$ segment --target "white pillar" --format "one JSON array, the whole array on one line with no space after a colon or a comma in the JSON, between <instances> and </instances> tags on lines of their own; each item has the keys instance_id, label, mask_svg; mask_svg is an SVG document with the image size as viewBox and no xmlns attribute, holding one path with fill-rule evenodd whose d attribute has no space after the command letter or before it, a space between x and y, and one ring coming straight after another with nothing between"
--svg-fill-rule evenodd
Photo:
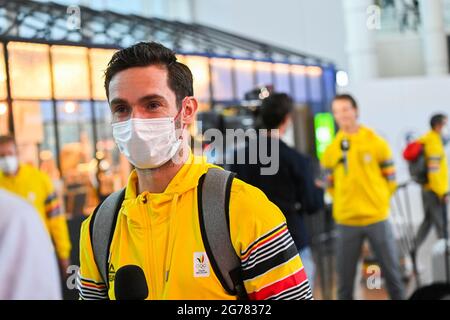
<instances>
[{"instance_id":1,"label":"white pillar","mask_svg":"<svg viewBox=\"0 0 450 320\"><path fill-rule=\"evenodd\" d=\"M150 17L167 18L168 14L168 4L167 6L168 1L164 0L140 0L141 6L140 4L141 10L142 10L141 15L148 17Z\"/></svg>"},{"instance_id":2,"label":"white pillar","mask_svg":"<svg viewBox=\"0 0 450 320\"><path fill-rule=\"evenodd\" d=\"M378 76L377 55L376 56L375 36L376 28L378 27L376 23L379 17L375 16L378 12L373 10L373 0L343 0L343 4L346 33L346 49L348 57L349 67L349 77L351 83L356 83L375 78Z\"/></svg>"},{"instance_id":3,"label":"white pillar","mask_svg":"<svg viewBox=\"0 0 450 320\"><path fill-rule=\"evenodd\" d=\"M443 5L442 0L420 0L420 14L422 26L423 49L425 66L427 75L444 75L448 73L448 59L447 42L444 24Z\"/></svg>"},{"instance_id":4,"label":"white pillar","mask_svg":"<svg viewBox=\"0 0 450 320\"><path fill-rule=\"evenodd\" d=\"M174 20L176 20L186 22L191 22L192 20L192 5L190 0L166 0L168 4L168 7L169 19Z\"/></svg>"},{"instance_id":5,"label":"white pillar","mask_svg":"<svg viewBox=\"0 0 450 320\"><path fill-rule=\"evenodd\" d=\"M190 11L191 21L192 23L196 23L198 20L198 4L197 0L190 0L189 3Z\"/></svg>"},{"instance_id":6,"label":"white pillar","mask_svg":"<svg viewBox=\"0 0 450 320\"><path fill-rule=\"evenodd\" d=\"M141 13L139 13L143 16L148 17L155 16L154 4L153 4L154 2L146 0L141 0L140 3Z\"/></svg>"}]
</instances>

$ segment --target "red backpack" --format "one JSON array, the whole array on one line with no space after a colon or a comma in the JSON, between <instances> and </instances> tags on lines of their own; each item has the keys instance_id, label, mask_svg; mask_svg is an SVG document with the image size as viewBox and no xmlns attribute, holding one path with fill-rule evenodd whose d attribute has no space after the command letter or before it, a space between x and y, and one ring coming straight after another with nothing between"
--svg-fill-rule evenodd
<instances>
[{"instance_id":1,"label":"red backpack","mask_svg":"<svg viewBox=\"0 0 450 320\"><path fill-rule=\"evenodd\" d=\"M428 181L428 176L427 163L426 161L424 144L418 141L413 141L407 145L403 152L403 157L408 163L408 167L410 175L412 180L422 185L426 184Z\"/></svg>"}]
</instances>

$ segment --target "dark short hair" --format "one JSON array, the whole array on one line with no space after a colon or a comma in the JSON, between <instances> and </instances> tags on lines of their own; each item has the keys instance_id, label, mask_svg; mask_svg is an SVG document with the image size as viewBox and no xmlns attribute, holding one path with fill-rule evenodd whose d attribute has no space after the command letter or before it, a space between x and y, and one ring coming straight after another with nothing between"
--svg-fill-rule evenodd
<instances>
[{"instance_id":1,"label":"dark short hair","mask_svg":"<svg viewBox=\"0 0 450 320\"><path fill-rule=\"evenodd\" d=\"M447 119L447 115L440 113L439 114L435 114L431 117L430 121L430 125L432 129L434 129L438 126L443 124L444 120Z\"/></svg>"},{"instance_id":2,"label":"dark short hair","mask_svg":"<svg viewBox=\"0 0 450 320\"><path fill-rule=\"evenodd\" d=\"M0 135L0 145L2 145L12 143L15 145L16 144L15 142L15 138L13 136L9 135Z\"/></svg>"},{"instance_id":3,"label":"dark short hair","mask_svg":"<svg viewBox=\"0 0 450 320\"><path fill-rule=\"evenodd\" d=\"M260 116L263 128L271 130L272 129L277 129L282 123L288 114L292 113L293 107L293 101L287 94L283 93L274 93L269 96L262 101L260 111Z\"/></svg>"},{"instance_id":4,"label":"dark short hair","mask_svg":"<svg viewBox=\"0 0 450 320\"><path fill-rule=\"evenodd\" d=\"M338 94L333 98L333 102L337 100L345 100L349 101L354 109L358 109L358 105L356 101L352 95L348 94Z\"/></svg>"},{"instance_id":5,"label":"dark short hair","mask_svg":"<svg viewBox=\"0 0 450 320\"><path fill-rule=\"evenodd\" d=\"M112 78L118 73L127 69L135 67L144 67L154 65L163 66L168 72L168 87L175 93L177 100L179 106L184 97L193 95L193 77L189 68L185 65L177 61L176 53L160 44L155 42L141 42L129 47L121 50L115 53L109 62L105 74L105 80L104 84L107 96L109 100L109 85Z\"/></svg>"}]
</instances>

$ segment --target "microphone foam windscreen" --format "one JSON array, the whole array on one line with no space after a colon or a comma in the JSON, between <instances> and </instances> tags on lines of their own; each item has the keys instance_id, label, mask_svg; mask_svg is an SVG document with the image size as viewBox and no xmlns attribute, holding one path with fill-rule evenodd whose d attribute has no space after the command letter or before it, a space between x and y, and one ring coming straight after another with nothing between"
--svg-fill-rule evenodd
<instances>
[{"instance_id":1,"label":"microphone foam windscreen","mask_svg":"<svg viewBox=\"0 0 450 320\"><path fill-rule=\"evenodd\" d=\"M147 283L144 272L139 266L133 265L127 265L118 269L115 275L115 296L117 300L145 300L148 295L148 288Z\"/></svg>"}]
</instances>

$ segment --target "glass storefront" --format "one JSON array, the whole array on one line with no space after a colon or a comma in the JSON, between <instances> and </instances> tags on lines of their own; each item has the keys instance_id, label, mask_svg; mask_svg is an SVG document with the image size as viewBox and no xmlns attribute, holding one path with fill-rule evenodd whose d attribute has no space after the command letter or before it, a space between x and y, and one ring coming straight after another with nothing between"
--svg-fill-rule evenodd
<instances>
[{"instance_id":1,"label":"glass storefront","mask_svg":"<svg viewBox=\"0 0 450 320\"><path fill-rule=\"evenodd\" d=\"M38 166L52 177L69 215L89 214L102 198L126 184L130 166L126 160L118 151L112 138L111 116L105 93L103 72L116 49L93 48L9 41L0 44L0 135L12 131L8 124L12 121L22 161ZM334 96L334 68L327 69L317 66L309 66L225 57L213 57L184 54L177 57L191 68L194 79L194 91L200 105L200 112L209 110L217 103L239 103L246 93L259 86L273 86L274 91L289 93L297 103L309 105L313 112L323 112L328 110L330 97ZM10 121L7 88L6 62L8 64L13 115ZM5 45L8 55L7 62L4 55Z\"/></svg>"},{"instance_id":2,"label":"glass storefront","mask_svg":"<svg viewBox=\"0 0 450 320\"><path fill-rule=\"evenodd\" d=\"M8 121L7 123L8 117L8 110L7 105L5 101L0 101L0 135L3 135L8 133Z\"/></svg>"},{"instance_id":3,"label":"glass storefront","mask_svg":"<svg viewBox=\"0 0 450 320\"><path fill-rule=\"evenodd\" d=\"M255 88L255 62L251 60L235 60L236 79L237 95L237 99L244 99L245 94Z\"/></svg>"},{"instance_id":4,"label":"glass storefront","mask_svg":"<svg viewBox=\"0 0 450 320\"><path fill-rule=\"evenodd\" d=\"M90 214L102 197L119 188L125 183L130 168L126 160L122 159L115 147L110 128L110 115L103 84L103 73L108 62L115 50L111 49L91 49L84 47L41 44L21 42L8 42L6 46L8 53L8 61L15 136L18 146L21 161L37 166L50 175L56 185L66 211L70 215ZM0 134L6 134L11 131L8 125L8 113L5 60L2 49L5 44L1 44L0 79Z\"/></svg>"},{"instance_id":5,"label":"glass storefront","mask_svg":"<svg viewBox=\"0 0 450 320\"><path fill-rule=\"evenodd\" d=\"M233 70L234 64L232 59L214 58L210 59L211 67L212 81L214 100L217 101L231 101L235 100L234 91L233 74Z\"/></svg>"}]
</instances>

